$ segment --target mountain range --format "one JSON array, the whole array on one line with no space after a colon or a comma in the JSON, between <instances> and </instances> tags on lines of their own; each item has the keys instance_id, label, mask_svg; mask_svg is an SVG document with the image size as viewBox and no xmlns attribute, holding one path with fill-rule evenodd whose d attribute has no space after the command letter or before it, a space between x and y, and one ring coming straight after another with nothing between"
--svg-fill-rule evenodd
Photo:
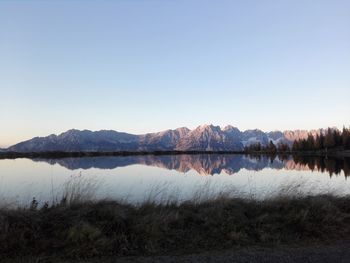
<instances>
[{"instance_id":1,"label":"mountain range","mask_svg":"<svg viewBox=\"0 0 350 263\"><path fill-rule=\"evenodd\" d=\"M66 152L89 151L93 152L104 151L209 151L239 151L243 150L245 146L259 142L263 145L267 145L271 139L275 144L282 143L286 143L291 145L295 139L307 138L308 132L315 135L325 131L322 129L309 131L305 130L264 132L258 129L252 130L241 131L237 128L232 126L221 127L212 125L202 125L192 130L184 127L173 130L168 130L160 132L137 135L110 130L93 131L72 129L58 135L53 134L46 137L37 137L14 145L5 150L15 152L40 152L59 151Z\"/></svg>"}]
</instances>

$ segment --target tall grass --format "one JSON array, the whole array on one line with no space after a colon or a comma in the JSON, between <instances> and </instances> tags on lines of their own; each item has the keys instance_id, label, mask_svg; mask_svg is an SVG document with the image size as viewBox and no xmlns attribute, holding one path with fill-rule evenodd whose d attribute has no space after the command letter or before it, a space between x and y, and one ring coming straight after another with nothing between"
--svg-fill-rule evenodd
<instances>
[{"instance_id":1,"label":"tall grass","mask_svg":"<svg viewBox=\"0 0 350 263\"><path fill-rule=\"evenodd\" d=\"M55 198L62 203L70 205L91 201L95 201L97 191L101 184L101 182L96 178L88 178L84 177L80 172L78 175L73 175L63 184L61 197L59 196Z\"/></svg>"},{"instance_id":2,"label":"tall grass","mask_svg":"<svg viewBox=\"0 0 350 263\"><path fill-rule=\"evenodd\" d=\"M350 238L350 197L337 198L330 196L316 196L312 197L271 199L267 201L247 200L229 197L222 195L212 199L203 199L199 202L168 203L164 204L148 202L137 205L125 204L113 201L64 202L50 206L37 207L25 209L0 209L0 257L39 256L51 255L69 258L90 258L104 256L131 255L145 255L179 253L188 253L200 251L232 248L236 246L288 244L303 243L318 243L343 240Z\"/></svg>"},{"instance_id":3,"label":"tall grass","mask_svg":"<svg viewBox=\"0 0 350 263\"><path fill-rule=\"evenodd\" d=\"M199 187L190 200L177 199L180 188L168 193L166 184L156 185L150 190L143 202L132 205L126 201L108 200L97 200L96 195L99 185L98 181L79 176L72 176L64 185L64 189L55 202L49 204L35 199L26 207L3 206L0 210L0 258L33 257L57 256L74 259L124 255L147 255L177 253L186 253L261 244L265 245L305 243L319 243L350 238L350 197L338 197L331 195L310 196L300 190L304 183L286 185L269 199L261 200L254 198L238 198L242 194L239 189L228 187L219 192L214 189L218 186L209 182Z\"/></svg>"}]
</instances>

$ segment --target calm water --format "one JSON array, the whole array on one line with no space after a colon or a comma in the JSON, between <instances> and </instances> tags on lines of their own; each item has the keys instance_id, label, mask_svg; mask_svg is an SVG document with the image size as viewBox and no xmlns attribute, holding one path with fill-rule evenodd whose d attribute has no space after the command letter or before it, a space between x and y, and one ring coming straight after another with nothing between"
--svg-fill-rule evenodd
<instances>
[{"instance_id":1,"label":"calm water","mask_svg":"<svg viewBox=\"0 0 350 263\"><path fill-rule=\"evenodd\" d=\"M30 159L0 160L0 198L1 202L19 205L28 205L33 197L42 202L60 199L63 193L69 189L97 198L121 199L134 203L141 202L149 198L159 201L174 199L181 201L196 198L206 198L222 192L239 197L261 199L270 198L278 194L291 195L301 195L327 193L342 195L350 194L350 183L347 177L350 173L350 159L313 158L301 159L261 156L252 157L241 155L179 155L177 156L93 157L54 159Z\"/></svg>"}]
</instances>

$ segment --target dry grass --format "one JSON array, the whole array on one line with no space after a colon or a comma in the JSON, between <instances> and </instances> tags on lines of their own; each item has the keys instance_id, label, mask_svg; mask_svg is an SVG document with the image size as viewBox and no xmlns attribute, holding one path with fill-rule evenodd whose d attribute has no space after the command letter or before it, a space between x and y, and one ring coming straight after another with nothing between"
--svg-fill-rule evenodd
<instances>
[{"instance_id":1,"label":"dry grass","mask_svg":"<svg viewBox=\"0 0 350 263\"><path fill-rule=\"evenodd\" d=\"M328 196L272 199L267 201L260 201L236 199L221 196L214 199L195 203L191 202L159 204L152 202L146 202L137 206L123 204L113 201L83 202L61 203L49 207L21 209L1 209L0 214L0 254L2 258L9 257L58 255L68 258L91 258L110 255L141 255L196 252L205 250L226 249L234 246L286 244L300 242L323 242L350 238L350 198L343 198Z\"/></svg>"},{"instance_id":2,"label":"dry grass","mask_svg":"<svg viewBox=\"0 0 350 263\"><path fill-rule=\"evenodd\" d=\"M73 175L63 184L62 189L62 196L55 198L61 203L71 205L85 202L92 201L96 199L96 193L101 183L97 178L85 178L81 173L77 175Z\"/></svg>"},{"instance_id":3,"label":"dry grass","mask_svg":"<svg viewBox=\"0 0 350 263\"><path fill-rule=\"evenodd\" d=\"M238 189L227 188L219 192L215 191L216 186L209 183L199 188L190 201L178 200L176 191L169 193L166 185L155 185L142 203L132 205L124 201L110 201L106 200L96 201L96 191L99 186L98 182L78 175L71 178L65 183L62 196L57 197L55 202L43 204L34 199L29 206L24 207L4 206L0 207L0 258L33 259L43 258L54 256L72 259L98 258L104 256L139 255L160 255L178 253L188 253L252 245L268 245L315 242L320 243L335 240L350 239L350 197L337 197L330 194L319 196L308 196L300 191L301 184L286 184L279 192L264 200L236 198L239 194Z\"/></svg>"}]
</instances>

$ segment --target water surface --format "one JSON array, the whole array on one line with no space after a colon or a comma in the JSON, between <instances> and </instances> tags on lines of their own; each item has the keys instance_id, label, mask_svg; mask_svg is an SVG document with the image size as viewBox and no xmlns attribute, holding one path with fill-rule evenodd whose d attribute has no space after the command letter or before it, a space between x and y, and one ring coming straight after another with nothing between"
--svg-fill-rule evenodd
<instances>
[{"instance_id":1,"label":"water surface","mask_svg":"<svg viewBox=\"0 0 350 263\"><path fill-rule=\"evenodd\" d=\"M350 159L318 158L297 158L289 156L280 157L275 156L215 155L200 155L136 156L114 157L94 157L51 159L8 159L0 160L0 200L4 203L13 203L21 205L29 204L34 197L42 203L58 200L69 187L98 199L122 199L129 202L136 203L151 199L159 201L176 200L181 201L202 198L207 198L224 192L236 197L260 199L272 198L277 195L311 195L331 193L342 196L350 194L350 185L347 177L350 173Z\"/></svg>"}]
</instances>

